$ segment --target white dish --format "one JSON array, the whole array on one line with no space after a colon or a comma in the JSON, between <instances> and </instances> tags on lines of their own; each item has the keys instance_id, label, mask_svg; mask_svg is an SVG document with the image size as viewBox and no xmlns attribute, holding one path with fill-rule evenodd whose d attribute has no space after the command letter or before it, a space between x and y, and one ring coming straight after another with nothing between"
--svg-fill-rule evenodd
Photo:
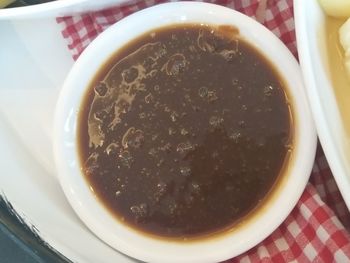
<instances>
[{"instance_id":1,"label":"white dish","mask_svg":"<svg viewBox=\"0 0 350 263\"><path fill-rule=\"evenodd\" d=\"M72 15L76 13L80 13L84 12L100 10L116 5L126 3L130 4L136 0L133 0L81 0L56 0L56 1L40 4L22 7L18 7L10 8L0 9L0 20L17 19L26 19L37 18Z\"/></svg>"},{"instance_id":2,"label":"white dish","mask_svg":"<svg viewBox=\"0 0 350 263\"><path fill-rule=\"evenodd\" d=\"M129 16L112 26L94 40L85 50L74 65L66 80L58 101L55 118L54 145L55 158L58 170L60 183L70 203L78 215L89 228L104 241L120 251L135 258L149 262L213 262L225 260L246 251L264 239L276 229L289 214L299 199L306 185L313 164L316 147L316 135L303 86L299 66L292 55L279 39L264 27L253 20L235 11L216 5L191 2L182 2L159 5L139 12ZM77 116L84 92L100 67L114 52L134 38L152 29L175 23L204 23L218 25L230 24L239 28L241 36L248 41L264 54L279 70L287 84L294 111L295 144L292 161L288 167L288 174L285 178L282 187L277 191L275 196L258 216L239 227L232 233L228 233L219 237L189 242L170 242L143 235L119 222L98 202L81 172L76 146L77 128ZM272 45L274 52L269 53Z\"/></svg>"},{"instance_id":3,"label":"white dish","mask_svg":"<svg viewBox=\"0 0 350 263\"><path fill-rule=\"evenodd\" d=\"M341 193L347 205L350 210L350 178L349 139L344 129L331 80L329 68L327 61L325 18L326 18L317 0L295 0L294 5L298 50L302 69L309 101L317 129L319 138L331 169Z\"/></svg>"},{"instance_id":4,"label":"white dish","mask_svg":"<svg viewBox=\"0 0 350 263\"><path fill-rule=\"evenodd\" d=\"M64 79L74 62L61 35L60 28L53 17L48 19L28 20L12 22L0 21L1 40L0 59L0 142L1 146L0 161L0 194L10 202L16 211L30 227L34 226L38 233L48 244L73 262L85 263L107 263L120 262L125 263L134 261L109 247L102 242L85 227L72 210L59 186L56 176L52 153L52 124L54 109L59 91Z\"/></svg>"}]
</instances>

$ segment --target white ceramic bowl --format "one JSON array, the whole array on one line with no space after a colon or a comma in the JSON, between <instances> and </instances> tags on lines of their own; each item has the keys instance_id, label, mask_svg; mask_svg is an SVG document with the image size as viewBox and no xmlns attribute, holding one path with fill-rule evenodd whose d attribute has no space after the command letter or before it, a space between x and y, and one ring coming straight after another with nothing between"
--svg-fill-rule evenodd
<instances>
[{"instance_id":1,"label":"white ceramic bowl","mask_svg":"<svg viewBox=\"0 0 350 263\"><path fill-rule=\"evenodd\" d=\"M8 8L0 9L0 20L9 19L13 20L16 19L30 19L34 18L62 16L72 15L77 13L100 10L106 8L110 7L114 5L121 5L125 3L129 4L137 0L55 0L55 1L39 4L27 6L20 7Z\"/></svg>"},{"instance_id":2,"label":"white ceramic bowl","mask_svg":"<svg viewBox=\"0 0 350 263\"><path fill-rule=\"evenodd\" d=\"M224 260L237 255L249 249L261 241L277 228L292 210L303 192L313 165L316 145L316 135L306 98L298 64L286 47L269 31L264 27L246 16L227 8L211 4L191 2L180 2L160 5L144 10L129 16L112 26L89 45L75 64L66 80L58 101L55 119L54 152L61 185L70 203L80 218L95 234L112 247L130 256L144 261L157 262L212 262ZM143 235L120 223L99 203L90 190L88 184L81 173L76 147L77 135L77 117L84 92L97 71L106 60L117 50L139 35L152 29L175 23L201 23L217 25L228 24L238 27L242 36L264 54L279 70L288 85L295 116L295 146L292 160L280 188L254 220L249 220L232 232L208 239L190 242L171 242L153 238Z\"/></svg>"},{"instance_id":3,"label":"white ceramic bowl","mask_svg":"<svg viewBox=\"0 0 350 263\"><path fill-rule=\"evenodd\" d=\"M317 129L318 135L328 162L343 197L350 211L350 137L346 134L333 86L331 78L327 56L327 36L325 24L326 15L321 8L317 0L311 0L307 1L301 0L294 0L297 39L299 56L305 82L307 94Z\"/></svg>"}]
</instances>

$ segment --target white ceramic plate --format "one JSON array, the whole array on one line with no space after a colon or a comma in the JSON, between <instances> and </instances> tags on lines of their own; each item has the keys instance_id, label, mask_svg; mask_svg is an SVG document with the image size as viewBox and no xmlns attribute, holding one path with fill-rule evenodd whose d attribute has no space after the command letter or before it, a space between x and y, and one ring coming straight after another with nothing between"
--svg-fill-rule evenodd
<instances>
[{"instance_id":1,"label":"white ceramic plate","mask_svg":"<svg viewBox=\"0 0 350 263\"><path fill-rule=\"evenodd\" d=\"M95 10L100 10L117 4L130 3L135 2L135 0L56 0L56 1L40 4L23 7L0 9L0 20L9 19L20 19L37 18L58 16L71 15L75 13L85 12Z\"/></svg>"},{"instance_id":2,"label":"white ceramic plate","mask_svg":"<svg viewBox=\"0 0 350 263\"><path fill-rule=\"evenodd\" d=\"M294 4L296 27L297 39L299 56L309 100L318 133L319 138L332 171L338 186L349 210L350 208L350 158L348 150L349 144L349 139L346 135L344 130L331 81L330 75L327 62L325 24L325 15L319 5L317 0L294 0Z\"/></svg>"},{"instance_id":3,"label":"white ceramic plate","mask_svg":"<svg viewBox=\"0 0 350 263\"><path fill-rule=\"evenodd\" d=\"M73 64L71 56L68 51L55 20L47 19L19 21L13 23L0 21L1 40L0 57L0 143L1 147L0 158L0 194L5 196L29 225L34 225L43 239L62 254L74 262L106 263L111 262L132 262L132 260L122 255L103 243L85 227L75 214L67 202L56 178L51 146L52 120L58 92L65 77Z\"/></svg>"},{"instance_id":4,"label":"white ceramic plate","mask_svg":"<svg viewBox=\"0 0 350 263\"><path fill-rule=\"evenodd\" d=\"M29 225L34 225L43 239L50 245L74 262L90 262L94 263L115 262L133 262L130 258L125 257L102 242L86 228L71 209L60 188L56 178L52 155L51 142L53 112L60 87L72 65L73 61L61 36L58 26L53 18L31 20L19 20L15 22L0 21L1 38L0 59L0 143L1 147L0 160L0 194L5 196L11 203L16 211L23 217ZM23 14L22 18L35 16L37 18L45 13L36 16L34 11L30 14ZM8 13L7 18L15 17Z\"/></svg>"}]
</instances>

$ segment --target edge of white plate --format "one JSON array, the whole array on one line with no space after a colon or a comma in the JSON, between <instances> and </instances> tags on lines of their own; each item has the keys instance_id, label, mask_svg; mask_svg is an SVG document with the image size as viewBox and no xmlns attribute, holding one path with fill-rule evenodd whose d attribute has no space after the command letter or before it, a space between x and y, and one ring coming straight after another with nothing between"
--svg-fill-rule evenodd
<instances>
[{"instance_id":1,"label":"edge of white plate","mask_svg":"<svg viewBox=\"0 0 350 263\"><path fill-rule=\"evenodd\" d=\"M320 56L314 53L319 49L315 42L319 43L315 29L316 26L310 25L307 21L311 21L316 25L321 26L323 21L324 16L320 6L318 4L317 0L306 1L302 0L294 0L295 19L297 43L301 68L302 70L309 102L314 119L319 138L329 165L340 191L349 210L350 210L350 170L346 160L345 151L338 136L342 137L344 142L344 129L341 124L340 115L332 89L332 85L327 76L325 68L321 66L323 63ZM327 101L322 101L322 95L327 97ZM326 117L332 113L332 119ZM313 31L310 33L310 26Z\"/></svg>"},{"instance_id":2,"label":"edge of white plate","mask_svg":"<svg viewBox=\"0 0 350 263\"><path fill-rule=\"evenodd\" d=\"M130 4L138 0L67 0L56 0L56 1L39 4L23 7L19 7L0 9L0 20L28 19L58 16L65 16L72 15L84 12L95 11L114 6L126 4Z\"/></svg>"}]
</instances>

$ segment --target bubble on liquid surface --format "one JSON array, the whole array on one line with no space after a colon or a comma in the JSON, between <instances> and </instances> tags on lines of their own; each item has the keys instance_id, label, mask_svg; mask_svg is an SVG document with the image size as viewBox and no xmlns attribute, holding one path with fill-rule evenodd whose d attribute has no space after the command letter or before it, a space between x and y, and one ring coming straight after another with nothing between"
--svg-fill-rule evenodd
<instances>
[{"instance_id":1,"label":"bubble on liquid surface","mask_svg":"<svg viewBox=\"0 0 350 263\"><path fill-rule=\"evenodd\" d=\"M137 67L132 67L127 69L122 72L122 76L123 80L127 83L130 83L134 81L138 78L139 74L139 71Z\"/></svg>"},{"instance_id":2,"label":"bubble on liquid surface","mask_svg":"<svg viewBox=\"0 0 350 263\"><path fill-rule=\"evenodd\" d=\"M215 90L211 91L208 91L207 98L208 102L213 102L219 99L218 98L218 97Z\"/></svg>"},{"instance_id":3,"label":"bubble on liquid surface","mask_svg":"<svg viewBox=\"0 0 350 263\"><path fill-rule=\"evenodd\" d=\"M159 198L163 196L167 193L168 187L168 186L164 181L163 183L162 181L158 183L156 189L155 195L158 199Z\"/></svg>"},{"instance_id":4,"label":"bubble on liquid surface","mask_svg":"<svg viewBox=\"0 0 350 263\"><path fill-rule=\"evenodd\" d=\"M238 49L230 50L225 50L227 49L220 51L219 53L225 60L229 62L233 61L236 57L238 53Z\"/></svg>"},{"instance_id":5,"label":"bubble on liquid surface","mask_svg":"<svg viewBox=\"0 0 350 263\"><path fill-rule=\"evenodd\" d=\"M148 104L154 101L154 97L150 92L149 94L145 96L145 102Z\"/></svg>"},{"instance_id":6,"label":"bubble on liquid surface","mask_svg":"<svg viewBox=\"0 0 350 263\"><path fill-rule=\"evenodd\" d=\"M107 94L108 88L106 84L107 83L101 82L100 82L95 86L94 90L96 95L100 96L101 97L105 96Z\"/></svg>"},{"instance_id":7,"label":"bubble on liquid surface","mask_svg":"<svg viewBox=\"0 0 350 263\"><path fill-rule=\"evenodd\" d=\"M211 116L209 120L209 124L212 126L217 127L221 125L223 123L224 119L222 117L218 116Z\"/></svg>"},{"instance_id":8,"label":"bubble on liquid surface","mask_svg":"<svg viewBox=\"0 0 350 263\"><path fill-rule=\"evenodd\" d=\"M128 168L130 168L134 160L130 152L126 150L125 150L121 152L120 152L118 156L118 159L122 165Z\"/></svg>"},{"instance_id":9,"label":"bubble on liquid surface","mask_svg":"<svg viewBox=\"0 0 350 263\"><path fill-rule=\"evenodd\" d=\"M238 142L239 140L242 136L242 134L240 132L236 131L232 132L229 136L229 138L235 142Z\"/></svg>"},{"instance_id":10,"label":"bubble on liquid surface","mask_svg":"<svg viewBox=\"0 0 350 263\"><path fill-rule=\"evenodd\" d=\"M177 147L177 152L180 152L178 153L183 154L189 151L194 149L194 145L189 142L182 142L184 143L179 143Z\"/></svg>"},{"instance_id":11,"label":"bubble on liquid surface","mask_svg":"<svg viewBox=\"0 0 350 263\"><path fill-rule=\"evenodd\" d=\"M203 51L212 53L215 49L215 46L211 42L209 38L209 33L201 29L199 32L197 40L197 46Z\"/></svg>"},{"instance_id":12,"label":"bubble on liquid surface","mask_svg":"<svg viewBox=\"0 0 350 263\"><path fill-rule=\"evenodd\" d=\"M263 90L264 95L268 97L272 96L273 94L274 88L270 85L266 86L265 86Z\"/></svg>"},{"instance_id":13,"label":"bubble on liquid surface","mask_svg":"<svg viewBox=\"0 0 350 263\"><path fill-rule=\"evenodd\" d=\"M170 115L170 120L171 118L172 122L176 122L176 120L177 120L179 116L177 112L175 111L173 111Z\"/></svg>"},{"instance_id":14,"label":"bubble on liquid surface","mask_svg":"<svg viewBox=\"0 0 350 263\"><path fill-rule=\"evenodd\" d=\"M105 151L107 154L108 155L115 155L117 154L119 149L119 145L116 143L111 143L106 147Z\"/></svg>"},{"instance_id":15,"label":"bubble on liquid surface","mask_svg":"<svg viewBox=\"0 0 350 263\"><path fill-rule=\"evenodd\" d=\"M183 54L177 53L173 55L169 58L169 59L164 65L162 69L163 70L165 69L166 74L172 76L173 76L177 75L185 70L185 68L189 62L188 62Z\"/></svg>"},{"instance_id":16,"label":"bubble on liquid surface","mask_svg":"<svg viewBox=\"0 0 350 263\"><path fill-rule=\"evenodd\" d=\"M176 213L178 206L175 202L171 203L170 203L168 207L169 209L169 213L172 215L176 214Z\"/></svg>"},{"instance_id":17,"label":"bubble on liquid surface","mask_svg":"<svg viewBox=\"0 0 350 263\"><path fill-rule=\"evenodd\" d=\"M172 147L170 143L166 143L166 144L160 147L160 150L167 153L170 153L172 149Z\"/></svg>"},{"instance_id":18,"label":"bubble on liquid surface","mask_svg":"<svg viewBox=\"0 0 350 263\"><path fill-rule=\"evenodd\" d=\"M185 96L184 97L187 102L190 103L192 102L191 98L189 94L185 94Z\"/></svg>"},{"instance_id":19,"label":"bubble on liquid surface","mask_svg":"<svg viewBox=\"0 0 350 263\"><path fill-rule=\"evenodd\" d=\"M174 128L170 127L168 129L168 134L171 135L172 135L176 134L176 130Z\"/></svg>"},{"instance_id":20,"label":"bubble on liquid surface","mask_svg":"<svg viewBox=\"0 0 350 263\"><path fill-rule=\"evenodd\" d=\"M159 91L160 90L160 86L159 85L155 85L154 87L154 91Z\"/></svg>"},{"instance_id":21,"label":"bubble on liquid surface","mask_svg":"<svg viewBox=\"0 0 350 263\"><path fill-rule=\"evenodd\" d=\"M239 127L244 128L246 127L246 122L244 120L240 120L238 123Z\"/></svg>"},{"instance_id":22,"label":"bubble on liquid surface","mask_svg":"<svg viewBox=\"0 0 350 263\"><path fill-rule=\"evenodd\" d=\"M146 117L146 113L145 112L141 112L140 114L139 112L139 117L140 119L144 119Z\"/></svg>"},{"instance_id":23,"label":"bubble on liquid surface","mask_svg":"<svg viewBox=\"0 0 350 263\"><path fill-rule=\"evenodd\" d=\"M185 135L184 136L188 134L189 133L188 130L187 130L184 128L182 128L181 131L181 135Z\"/></svg>"},{"instance_id":24,"label":"bubble on liquid surface","mask_svg":"<svg viewBox=\"0 0 350 263\"><path fill-rule=\"evenodd\" d=\"M87 159L85 162L84 167L85 165L85 172L87 175L91 175L93 172L97 170L99 166L97 160L99 156L99 154L95 152L93 152Z\"/></svg>"},{"instance_id":25,"label":"bubble on liquid surface","mask_svg":"<svg viewBox=\"0 0 350 263\"><path fill-rule=\"evenodd\" d=\"M149 209L147 204L146 203L142 203L138 205L134 205L130 207L130 209L135 218L136 221L139 221L146 218L149 212Z\"/></svg>"},{"instance_id":26,"label":"bubble on liquid surface","mask_svg":"<svg viewBox=\"0 0 350 263\"><path fill-rule=\"evenodd\" d=\"M202 86L201 88L200 86L198 93L201 98L203 98L207 97L208 93L208 88L204 86Z\"/></svg>"},{"instance_id":27,"label":"bubble on liquid surface","mask_svg":"<svg viewBox=\"0 0 350 263\"><path fill-rule=\"evenodd\" d=\"M108 112L107 111L103 109L104 110L96 111L94 114L94 116L95 120L102 121L106 119L107 119L108 115Z\"/></svg>"},{"instance_id":28,"label":"bubble on liquid surface","mask_svg":"<svg viewBox=\"0 0 350 263\"><path fill-rule=\"evenodd\" d=\"M186 177L189 176L190 176L191 172L191 168L187 166L182 166L184 167L180 167L180 171L181 175Z\"/></svg>"},{"instance_id":29,"label":"bubble on liquid surface","mask_svg":"<svg viewBox=\"0 0 350 263\"><path fill-rule=\"evenodd\" d=\"M155 148L151 148L148 153L150 155L154 157L157 155L157 150Z\"/></svg>"},{"instance_id":30,"label":"bubble on liquid surface","mask_svg":"<svg viewBox=\"0 0 350 263\"><path fill-rule=\"evenodd\" d=\"M117 102L116 107L117 112L120 113L127 113L131 108L131 104L128 100L120 98Z\"/></svg>"},{"instance_id":31,"label":"bubble on liquid surface","mask_svg":"<svg viewBox=\"0 0 350 263\"><path fill-rule=\"evenodd\" d=\"M126 150L128 147L137 148L141 147L143 142L144 142L144 134L142 130L136 129L134 128L136 127L130 127L123 136L122 139L122 145Z\"/></svg>"},{"instance_id":32,"label":"bubble on liquid surface","mask_svg":"<svg viewBox=\"0 0 350 263\"><path fill-rule=\"evenodd\" d=\"M163 182L159 182L157 185L157 192L161 194L165 194L167 190L168 186L167 184Z\"/></svg>"},{"instance_id":33,"label":"bubble on liquid surface","mask_svg":"<svg viewBox=\"0 0 350 263\"><path fill-rule=\"evenodd\" d=\"M191 185L191 192L195 194L199 194L201 190L200 185L196 182L192 182Z\"/></svg>"}]
</instances>

